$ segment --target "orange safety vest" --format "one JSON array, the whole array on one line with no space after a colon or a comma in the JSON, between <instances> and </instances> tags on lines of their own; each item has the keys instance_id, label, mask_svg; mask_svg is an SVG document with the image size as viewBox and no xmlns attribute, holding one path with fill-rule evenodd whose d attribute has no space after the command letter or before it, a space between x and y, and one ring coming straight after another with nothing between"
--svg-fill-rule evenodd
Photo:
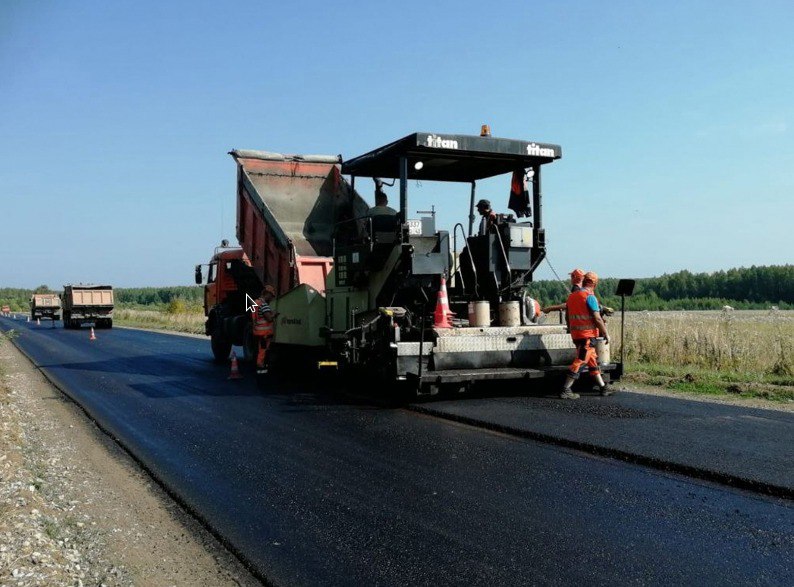
<instances>
[{"instance_id":1,"label":"orange safety vest","mask_svg":"<svg viewBox=\"0 0 794 587\"><path fill-rule=\"evenodd\" d=\"M566 304L566 308L571 336L575 340L594 338L599 336L598 327L591 311L587 305L587 298L592 292L583 289L569 294Z\"/></svg>"},{"instance_id":2,"label":"orange safety vest","mask_svg":"<svg viewBox=\"0 0 794 587\"><path fill-rule=\"evenodd\" d=\"M265 319L265 317L260 314L259 309L261 305L266 304L265 300L260 298L256 300L258 307L252 311L253 331L253 336L264 337L269 337L274 335L274 323Z\"/></svg>"}]
</instances>

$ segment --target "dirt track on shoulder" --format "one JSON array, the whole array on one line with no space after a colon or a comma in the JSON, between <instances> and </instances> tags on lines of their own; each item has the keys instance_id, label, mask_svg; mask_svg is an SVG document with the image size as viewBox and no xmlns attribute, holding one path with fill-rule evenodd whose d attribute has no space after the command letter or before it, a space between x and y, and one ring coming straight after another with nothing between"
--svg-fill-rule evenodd
<instances>
[{"instance_id":1,"label":"dirt track on shoulder","mask_svg":"<svg viewBox=\"0 0 794 587\"><path fill-rule=\"evenodd\" d=\"M66 584L125 585L260 585L230 554L194 520L183 512L116 444L103 433L73 403L65 399L9 342L0 341L0 494L0 584L19 585Z\"/></svg>"}]
</instances>

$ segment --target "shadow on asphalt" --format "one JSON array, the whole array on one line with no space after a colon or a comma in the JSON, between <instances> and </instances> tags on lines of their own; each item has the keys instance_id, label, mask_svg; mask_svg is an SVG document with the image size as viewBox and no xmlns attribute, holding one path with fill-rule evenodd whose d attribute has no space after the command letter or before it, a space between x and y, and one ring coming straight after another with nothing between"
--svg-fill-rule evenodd
<instances>
[{"instance_id":1,"label":"shadow on asphalt","mask_svg":"<svg viewBox=\"0 0 794 587\"><path fill-rule=\"evenodd\" d=\"M394 409L402 408L409 404L430 404L441 401L461 401L489 399L513 400L534 398L546 407L560 402L556 397L562 380L504 381L488 381L480 382L464 393L442 391L435 395L418 396L406 386L388 385L364 378L344 378L332 373L310 376L300 375L299 369L286 374L268 376L261 385L254 385L255 373L253 365L241 362L239 368L244 380L228 381L229 366L215 363L211 358L186 358L185 354L172 353L128 356L95 361L44 364L39 367L56 373L61 370L153 377L152 381L125 383L129 388L149 398L158 399L193 395L249 397L261 394L284 397L288 405L297 408L319 406L329 407L334 405ZM598 395L586 381L578 390L584 397Z\"/></svg>"},{"instance_id":2,"label":"shadow on asphalt","mask_svg":"<svg viewBox=\"0 0 794 587\"><path fill-rule=\"evenodd\" d=\"M428 404L451 400L464 402L469 400L498 399L504 400L534 398L545 404L561 402L557 397L557 385L549 382L516 382L512 383L503 381L483 382L464 393L456 393L442 392L435 395L426 395L418 396L407 386L390 386L379 383L362 383L334 376L290 380L283 377L269 379L261 388L264 393L282 395L291 399L294 405L306 405L310 403L327 406L337 404L386 409L399 409L411 404ZM597 391L591 391L589 386L582 391L598 397Z\"/></svg>"}]
</instances>

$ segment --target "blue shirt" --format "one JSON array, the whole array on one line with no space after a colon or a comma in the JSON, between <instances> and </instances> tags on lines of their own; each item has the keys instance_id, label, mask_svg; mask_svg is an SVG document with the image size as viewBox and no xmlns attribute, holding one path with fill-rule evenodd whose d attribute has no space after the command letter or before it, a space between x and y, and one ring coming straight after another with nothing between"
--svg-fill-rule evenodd
<instances>
[{"instance_id":1,"label":"blue shirt","mask_svg":"<svg viewBox=\"0 0 794 587\"><path fill-rule=\"evenodd\" d=\"M593 312L600 312L600 307L595 295L593 294L589 294L586 300L587 307Z\"/></svg>"}]
</instances>

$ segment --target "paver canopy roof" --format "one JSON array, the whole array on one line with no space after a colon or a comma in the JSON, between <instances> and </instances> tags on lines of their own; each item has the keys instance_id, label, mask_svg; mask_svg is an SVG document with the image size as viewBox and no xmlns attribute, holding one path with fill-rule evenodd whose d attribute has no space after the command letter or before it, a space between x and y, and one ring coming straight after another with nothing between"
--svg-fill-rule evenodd
<instances>
[{"instance_id":1,"label":"paver canopy roof","mask_svg":"<svg viewBox=\"0 0 794 587\"><path fill-rule=\"evenodd\" d=\"M401 157L408 157L408 178L433 181L452 181L469 182L506 173L540 164L549 163L562 156L561 146L520 140L464 135L453 135L418 132L342 163L342 172L353 176L399 178L399 161Z\"/></svg>"}]
</instances>

